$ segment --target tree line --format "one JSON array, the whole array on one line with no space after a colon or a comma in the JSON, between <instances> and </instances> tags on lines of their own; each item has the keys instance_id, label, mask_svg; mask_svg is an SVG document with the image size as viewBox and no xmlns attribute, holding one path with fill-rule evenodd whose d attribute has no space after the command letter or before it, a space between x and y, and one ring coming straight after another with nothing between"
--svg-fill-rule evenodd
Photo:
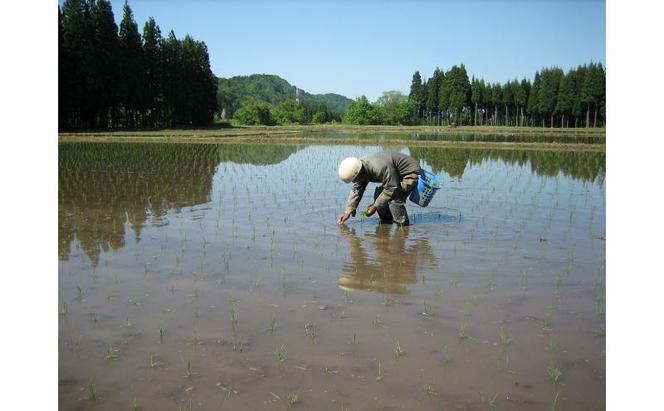
<instances>
[{"instance_id":1,"label":"tree line","mask_svg":"<svg viewBox=\"0 0 664 411\"><path fill-rule=\"evenodd\" d=\"M282 125L305 124L318 124L341 121L341 115L329 109L325 103L310 100L306 100L298 102L292 99L282 101L274 107L267 103L259 100L250 99L246 101L234 112L233 117L237 123L245 125Z\"/></svg>"},{"instance_id":2,"label":"tree line","mask_svg":"<svg viewBox=\"0 0 664 411\"><path fill-rule=\"evenodd\" d=\"M60 129L129 128L134 129L197 125L203 125L212 122L217 106L217 80L210 68L207 46L188 35L179 40L172 31L164 38L159 27L151 16L145 24L141 35L128 2L124 4L123 17L118 28L115 22L111 3L106 0L66 0L58 11L59 21L59 125Z\"/></svg>"},{"instance_id":3,"label":"tree line","mask_svg":"<svg viewBox=\"0 0 664 411\"><path fill-rule=\"evenodd\" d=\"M459 125L524 126L559 127L600 127L606 124L605 70L601 63L588 63L566 71L556 67L536 71L533 82L527 79L508 81L504 83L492 83L476 78L469 79L465 65L454 65L447 71L436 68L429 79L423 79L418 70L413 74L408 97L397 91L386 92L373 104L363 95L350 106L343 119L345 123L356 124L419 125L448 125L453 123Z\"/></svg>"}]
</instances>

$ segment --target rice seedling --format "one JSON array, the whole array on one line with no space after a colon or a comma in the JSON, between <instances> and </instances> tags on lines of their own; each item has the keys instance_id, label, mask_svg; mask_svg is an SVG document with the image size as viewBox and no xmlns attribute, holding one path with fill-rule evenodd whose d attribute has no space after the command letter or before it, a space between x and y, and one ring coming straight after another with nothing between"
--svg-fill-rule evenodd
<instances>
[{"instance_id":1,"label":"rice seedling","mask_svg":"<svg viewBox=\"0 0 664 411\"><path fill-rule=\"evenodd\" d=\"M512 342L512 338L506 333L503 326L501 324L499 333L500 341L503 346L507 346L508 345Z\"/></svg>"},{"instance_id":2,"label":"rice seedling","mask_svg":"<svg viewBox=\"0 0 664 411\"><path fill-rule=\"evenodd\" d=\"M83 297L82 299L83 294L82 290L77 281L76 284L75 283L77 293L76 300L78 301L82 301Z\"/></svg>"},{"instance_id":3,"label":"rice seedling","mask_svg":"<svg viewBox=\"0 0 664 411\"><path fill-rule=\"evenodd\" d=\"M238 341L233 340L233 350L236 351L243 352L247 349L246 348L247 345L245 340L244 337L240 337L240 340Z\"/></svg>"},{"instance_id":4,"label":"rice seedling","mask_svg":"<svg viewBox=\"0 0 664 411\"><path fill-rule=\"evenodd\" d=\"M86 399L92 401L96 401L98 397L97 396L96 391L92 382L89 378L86 384Z\"/></svg>"},{"instance_id":5,"label":"rice seedling","mask_svg":"<svg viewBox=\"0 0 664 411\"><path fill-rule=\"evenodd\" d=\"M239 391L220 381L216 385L221 388L224 393L225 400L226 399L227 399L232 395L238 395Z\"/></svg>"},{"instance_id":6,"label":"rice seedling","mask_svg":"<svg viewBox=\"0 0 664 411\"><path fill-rule=\"evenodd\" d=\"M108 361L113 360L118 358L119 354L119 350L115 347L114 347L112 343L109 343L105 345L105 359Z\"/></svg>"},{"instance_id":7,"label":"rice seedling","mask_svg":"<svg viewBox=\"0 0 664 411\"><path fill-rule=\"evenodd\" d=\"M62 308L60 312L60 315L67 317L69 314L70 313L68 305L66 302L63 302Z\"/></svg>"},{"instance_id":8,"label":"rice seedling","mask_svg":"<svg viewBox=\"0 0 664 411\"><path fill-rule=\"evenodd\" d=\"M357 334L355 333L353 333L353 337L351 341L351 345L354 353L356 352L359 344L359 340L357 338Z\"/></svg>"},{"instance_id":9,"label":"rice seedling","mask_svg":"<svg viewBox=\"0 0 664 411\"><path fill-rule=\"evenodd\" d=\"M164 365L163 362L159 361L158 360L154 354L155 353L150 352L149 355L149 361L148 361L150 369L151 368L156 368Z\"/></svg>"},{"instance_id":10,"label":"rice seedling","mask_svg":"<svg viewBox=\"0 0 664 411\"><path fill-rule=\"evenodd\" d=\"M497 393L492 396L489 395L485 396L484 394L480 393L480 398L481 404L493 408L496 404L496 400L499 394Z\"/></svg>"},{"instance_id":11,"label":"rice seedling","mask_svg":"<svg viewBox=\"0 0 664 411\"><path fill-rule=\"evenodd\" d=\"M178 411L193 411L193 406L191 398L190 400L189 398L188 403L185 404L184 407L180 406L178 406Z\"/></svg>"},{"instance_id":12,"label":"rice seedling","mask_svg":"<svg viewBox=\"0 0 664 411\"><path fill-rule=\"evenodd\" d=\"M233 330L235 331L237 327L238 323L238 316L236 310L233 308L231 308L230 314L230 318Z\"/></svg>"},{"instance_id":13,"label":"rice seedling","mask_svg":"<svg viewBox=\"0 0 664 411\"><path fill-rule=\"evenodd\" d=\"M165 334L165 330L163 326L160 326L159 331L159 342L162 343L163 343L164 336Z\"/></svg>"},{"instance_id":14,"label":"rice seedling","mask_svg":"<svg viewBox=\"0 0 664 411\"><path fill-rule=\"evenodd\" d=\"M277 322L275 317L274 314L270 322L269 329L268 329L272 335L273 334L276 332Z\"/></svg>"},{"instance_id":15,"label":"rice seedling","mask_svg":"<svg viewBox=\"0 0 664 411\"><path fill-rule=\"evenodd\" d=\"M399 340L395 338L394 341L394 349L393 347L394 354L396 359L399 359L404 353L404 352L401 347L400 344Z\"/></svg>"},{"instance_id":16,"label":"rice seedling","mask_svg":"<svg viewBox=\"0 0 664 411\"><path fill-rule=\"evenodd\" d=\"M424 301L424 308L422 312L421 313L422 316L430 316L431 314L431 306L426 303L426 301Z\"/></svg>"},{"instance_id":17,"label":"rice seedling","mask_svg":"<svg viewBox=\"0 0 664 411\"><path fill-rule=\"evenodd\" d=\"M132 402L132 411L137 411L138 409L137 401L135 397L134 398Z\"/></svg>"},{"instance_id":18,"label":"rice seedling","mask_svg":"<svg viewBox=\"0 0 664 411\"><path fill-rule=\"evenodd\" d=\"M194 374L190 360L187 360L186 363L185 368L185 372L184 377L187 378L191 378Z\"/></svg>"},{"instance_id":19,"label":"rice seedling","mask_svg":"<svg viewBox=\"0 0 664 411\"><path fill-rule=\"evenodd\" d=\"M541 329L544 331L548 332L553 330L551 326L551 323L549 317L547 317L543 319Z\"/></svg>"},{"instance_id":20,"label":"rice seedling","mask_svg":"<svg viewBox=\"0 0 664 411\"><path fill-rule=\"evenodd\" d=\"M73 336L70 336L69 341L67 344L72 353L78 353L80 350L80 336L77 336L75 340Z\"/></svg>"},{"instance_id":21,"label":"rice seedling","mask_svg":"<svg viewBox=\"0 0 664 411\"><path fill-rule=\"evenodd\" d=\"M382 362L378 361L378 371L377 375L375 379L377 381L382 381L384 377L384 376L381 369L381 363Z\"/></svg>"},{"instance_id":22,"label":"rice seedling","mask_svg":"<svg viewBox=\"0 0 664 411\"><path fill-rule=\"evenodd\" d=\"M318 335L318 330L316 322L309 322L304 325L306 337L307 336L312 342L314 342Z\"/></svg>"},{"instance_id":23,"label":"rice seedling","mask_svg":"<svg viewBox=\"0 0 664 411\"><path fill-rule=\"evenodd\" d=\"M602 337L604 337L606 334L605 328L603 327L599 327L593 331L593 337L597 338Z\"/></svg>"},{"instance_id":24,"label":"rice seedling","mask_svg":"<svg viewBox=\"0 0 664 411\"><path fill-rule=\"evenodd\" d=\"M326 366L323 368L323 372L327 374L333 374L335 375L339 373L339 371L335 369L330 368Z\"/></svg>"},{"instance_id":25,"label":"rice seedling","mask_svg":"<svg viewBox=\"0 0 664 411\"><path fill-rule=\"evenodd\" d=\"M431 384L428 383L423 385L423 391L427 394L433 396L437 396L438 394L437 389L436 391L435 387Z\"/></svg>"},{"instance_id":26,"label":"rice seedling","mask_svg":"<svg viewBox=\"0 0 664 411\"><path fill-rule=\"evenodd\" d=\"M124 325L125 328L133 328L133 326L134 324L130 321L128 316L127 315Z\"/></svg>"},{"instance_id":27,"label":"rice seedling","mask_svg":"<svg viewBox=\"0 0 664 411\"><path fill-rule=\"evenodd\" d=\"M287 351L286 347L283 343L276 351L275 349L275 357L278 362L279 363L283 363L287 358Z\"/></svg>"},{"instance_id":28,"label":"rice seedling","mask_svg":"<svg viewBox=\"0 0 664 411\"><path fill-rule=\"evenodd\" d=\"M372 320L372 327L374 327L375 328L384 326L384 325L381 319L380 320L380 316L375 316L377 317Z\"/></svg>"},{"instance_id":29,"label":"rice seedling","mask_svg":"<svg viewBox=\"0 0 664 411\"><path fill-rule=\"evenodd\" d=\"M546 368L546 372L549 378L550 379L555 383L557 383L562 375L562 372L552 363L550 363Z\"/></svg>"},{"instance_id":30,"label":"rice seedling","mask_svg":"<svg viewBox=\"0 0 664 411\"><path fill-rule=\"evenodd\" d=\"M457 335L460 340L464 340L469 338L467 334L466 335L466 330L467 326L466 323L462 323L459 328L457 334Z\"/></svg>"},{"instance_id":31,"label":"rice seedling","mask_svg":"<svg viewBox=\"0 0 664 411\"><path fill-rule=\"evenodd\" d=\"M299 400L299 396L298 392L292 391L287 394L286 399L287 404L288 408L293 408Z\"/></svg>"}]
</instances>

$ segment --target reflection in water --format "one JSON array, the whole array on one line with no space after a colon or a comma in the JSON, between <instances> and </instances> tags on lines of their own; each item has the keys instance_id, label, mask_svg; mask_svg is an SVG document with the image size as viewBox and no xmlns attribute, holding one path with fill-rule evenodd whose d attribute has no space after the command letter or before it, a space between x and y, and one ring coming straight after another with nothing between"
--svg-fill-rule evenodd
<instances>
[{"instance_id":1,"label":"reflection in water","mask_svg":"<svg viewBox=\"0 0 664 411\"><path fill-rule=\"evenodd\" d=\"M167 223L164 217L169 210L178 212L181 208L209 202L213 178L218 164L222 162L248 163L261 165L279 163L298 150L297 146L181 144L101 143L60 143L59 148L59 256L62 260L69 258L73 241L78 240L83 250L96 267L101 252L124 247L126 223L133 229L136 240L140 242L140 232L149 217L155 225Z\"/></svg>"},{"instance_id":2,"label":"reflection in water","mask_svg":"<svg viewBox=\"0 0 664 411\"><path fill-rule=\"evenodd\" d=\"M603 180L605 172L605 152L581 151L522 150L427 147L415 146L409 148L411 155L416 158L424 160L434 168L435 172L445 171L452 177L461 178L467 166L489 161L500 160L511 165L523 166L529 164L534 173L544 176L554 176L561 172L565 175L578 180L587 181Z\"/></svg>"},{"instance_id":3,"label":"reflection in water","mask_svg":"<svg viewBox=\"0 0 664 411\"><path fill-rule=\"evenodd\" d=\"M605 136L599 135L540 134L519 135L515 134L451 134L447 133L443 134L430 134L417 132L405 133L396 133L392 132L388 133L380 132L354 133L350 133L343 131L326 131L319 134L324 138L333 139L358 140L370 140L375 142L379 142L385 140L392 140L445 141L474 142L507 143L505 142L544 143L581 144L586 145L601 144L605 144L606 140Z\"/></svg>"},{"instance_id":4,"label":"reflection in water","mask_svg":"<svg viewBox=\"0 0 664 411\"><path fill-rule=\"evenodd\" d=\"M210 202L214 176L220 163L229 162L238 164L269 165L281 163L303 147L292 145L236 144L102 143L60 143L59 149L59 256L63 261L72 255L72 244L78 244L96 267L101 251L115 250L125 246L127 229L132 229L135 240L140 241L142 229L148 221L154 225L168 224L167 212L179 212L181 208ZM529 165L533 172L546 176L554 176L561 172L567 176L583 181L603 181L605 166L605 152L591 152L478 149L427 147L410 147L411 155L427 162L437 172L445 171L452 177L462 177L466 168L488 161L500 161L521 166ZM276 183L265 180L266 184Z\"/></svg>"},{"instance_id":5,"label":"reflection in water","mask_svg":"<svg viewBox=\"0 0 664 411\"><path fill-rule=\"evenodd\" d=\"M409 241L410 227L398 227L387 224L381 224L377 225L374 233L364 237L359 237L354 230L342 224L339 228L341 236L348 240L352 262L344 264L341 275L338 281L340 288L348 290L360 290L399 294L404 294L408 292L406 284L413 284L417 282L417 269L422 263L427 262L435 265L437 261L427 238L422 237Z\"/></svg>"}]
</instances>

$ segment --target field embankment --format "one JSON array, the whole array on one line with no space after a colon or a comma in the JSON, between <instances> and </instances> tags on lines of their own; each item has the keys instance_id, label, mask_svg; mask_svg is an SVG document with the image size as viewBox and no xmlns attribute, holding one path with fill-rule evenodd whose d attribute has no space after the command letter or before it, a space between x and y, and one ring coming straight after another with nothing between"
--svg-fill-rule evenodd
<instances>
[{"instance_id":1,"label":"field embankment","mask_svg":"<svg viewBox=\"0 0 664 411\"><path fill-rule=\"evenodd\" d=\"M488 126L461 126L454 128L426 126L362 126L340 125L296 125L294 126L247 126L201 129L174 129L131 131L108 131L60 132L59 141L98 141L177 142L226 143L314 144L348 144L365 145L374 141L384 145L401 145L487 147L503 148L564 149L601 151L605 149L605 128L576 129L558 128ZM508 138L503 141L478 140L470 141L456 139L446 140L445 135L451 138L466 136L476 136L525 137L510 142ZM528 141L528 137L549 137L556 136L556 142L536 141ZM595 139L594 143L580 143L578 137L591 137ZM420 139L421 136L435 136L435 139Z\"/></svg>"}]
</instances>

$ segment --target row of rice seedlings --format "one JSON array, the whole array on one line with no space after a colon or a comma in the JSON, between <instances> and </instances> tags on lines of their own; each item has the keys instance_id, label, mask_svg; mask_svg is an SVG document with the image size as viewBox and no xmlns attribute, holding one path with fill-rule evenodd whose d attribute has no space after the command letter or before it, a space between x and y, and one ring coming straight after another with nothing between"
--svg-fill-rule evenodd
<instances>
[{"instance_id":1,"label":"row of rice seedlings","mask_svg":"<svg viewBox=\"0 0 664 411\"><path fill-rule=\"evenodd\" d=\"M425 305L425 313L427 311L426 306L426 302ZM128 319L127 317L127 321L128 323ZM233 321L232 320L232 322L233 322ZM306 331L306 328L305 329ZM501 331L502 331L502 330L501 329Z\"/></svg>"}]
</instances>

